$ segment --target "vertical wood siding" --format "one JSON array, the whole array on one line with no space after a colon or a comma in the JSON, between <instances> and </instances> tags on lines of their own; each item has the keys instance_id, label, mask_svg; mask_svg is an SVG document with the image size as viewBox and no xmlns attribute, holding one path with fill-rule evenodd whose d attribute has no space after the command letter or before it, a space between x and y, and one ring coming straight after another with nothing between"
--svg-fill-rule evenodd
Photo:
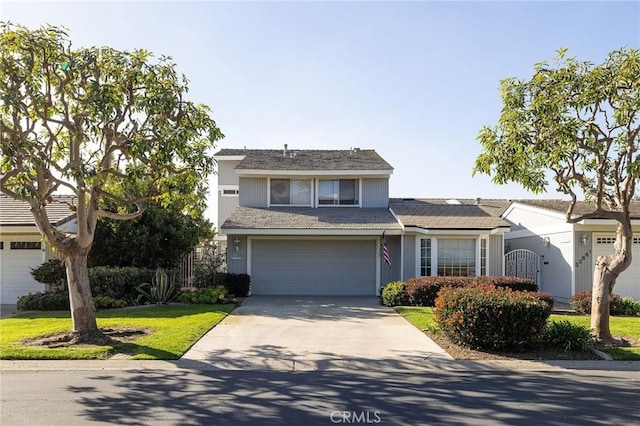
<instances>
[{"instance_id":1,"label":"vertical wood siding","mask_svg":"<svg viewBox=\"0 0 640 426\"><path fill-rule=\"evenodd\" d=\"M389 205L389 178L364 178L362 181L362 207L369 207L373 208L386 207Z\"/></svg>"},{"instance_id":2,"label":"vertical wood siding","mask_svg":"<svg viewBox=\"0 0 640 426\"><path fill-rule=\"evenodd\" d=\"M404 276L401 278L404 280L411 278L416 277L416 255L415 251L416 237L415 235L405 235L404 240Z\"/></svg>"},{"instance_id":3,"label":"vertical wood siding","mask_svg":"<svg viewBox=\"0 0 640 426\"><path fill-rule=\"evenodd\" d=\"M575 292L587 291L592 289L593 269L594 262L592 248L593 236L592 232L580 231L582 232L574 232L574 239L575 261L574 265L575 281ZM583 246L581 242L581 234L587 234L588 240L588 246Z\"/></svg>"},{"instance_id":4,"label":"vertical wood siding","mask_svg":"<svg viewBox=\"0 0 640 426\"><path fill-rule=\"evenodd\" d=\"M235 235L228 235L227 240L227 268L228 272L238 274L247 273L247 240L246 236L238 236L240 243L240 249L238 254L235 253L234 245Z\"/></svg>"},{"instance_id":5,"label":"vertical wood siding","mask_svg":"<svg viewBox=\"0 0 640 426\"><path fill-rule=\"evenodd\" d=\"M267 207L267 178L251 178L241 177L239 187L239 202L240 206L251 207Z\"/></svg>"},{"instance_id":6,"label":"vertical wood siding","mask_svg":"<svg viewBox=\"0 0 640 426\"><path fill-rule=\"evenodd\" d=\"M487 264L488 268L487 271L488 275L495 276L499 276L503 275L504 249L503 235L490 235L488 243L488 255Z\"/></svg>"},{"instance_id":7,"label":"vertical wood siding","mask_svg":"<svg viewBox=\"0 0 640 426\"><path fill-rule=\"evenodd\" d=\"M386 236L386 242L391 262L391 266L387 265L384 261L380 252L380 262L381 274L380 285L383 286L390 282L401 280L400 274L401 266L401 240L400 236Z\"/></svg>"}]
</instances>

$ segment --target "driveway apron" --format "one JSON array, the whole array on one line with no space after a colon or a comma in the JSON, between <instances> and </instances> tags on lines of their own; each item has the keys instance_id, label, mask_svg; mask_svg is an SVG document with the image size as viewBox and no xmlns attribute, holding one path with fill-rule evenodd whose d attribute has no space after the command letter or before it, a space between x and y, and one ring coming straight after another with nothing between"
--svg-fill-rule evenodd
<instances>
[{"instance_id":1,"label":"driveway apron","mask_svg":"<svg viewBox=\"0 0 640 426\"><path fill-rule=\"evenodd\" d=\"M181 359L203 362L224 369L322 370L327 369L403 369L423 366L430 367L453 359L430 339L390 308L381 306L375 297L300 297L252 296L195 344Z\"/></svg>"}]
</instances>

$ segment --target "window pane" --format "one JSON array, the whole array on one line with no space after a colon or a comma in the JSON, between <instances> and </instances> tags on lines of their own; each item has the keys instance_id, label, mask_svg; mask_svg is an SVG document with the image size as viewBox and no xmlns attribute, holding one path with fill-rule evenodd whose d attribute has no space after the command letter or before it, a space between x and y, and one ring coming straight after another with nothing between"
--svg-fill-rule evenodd
<instances>
[{"instance_id":1,"label":"window pane","mask_svg":"<svg viewBox=\"0 0 640 426\"><path fill-rule=\"evenodd\" d=\"M291 204L310 205L311 196L310 185L310 180L291 180L290 182Z\"/></svg>"},{"instance_id":2,"label":"window pane","mask_svg":"<svg viewBox=\"0 0 640 426\"><path fill-rule=\"evenodd\" d=\"M481 239L480 242L480 275L487 275L486 267L487 253L486 254L487 248L487 240L485 239Z\"/></svg>"},{"instance_id":3,"label":"window pane","mask_svg":"<svg viewBox=\"0 0 640 426\"><path fill-rule=\"evenodd\" d=\"M346 205L352 205L357 204L357 199L356 180L352 179L346 180L339 180L339 204Z\"/></svg>"},{"instance_id":4,"label":"window pane","mask_svg":"<svg viewBox=\"0 0 640 426\"><path fill-rule=\"evenodd\" d=\"M12 242L11 241L10 246L12 250L37 250L41 249L41 242Z\"/></svg>"},{"instance_id":5,"label":"window pane","mask_svg":"<svg viewBox=\"0 0 640 426\"><path fill-rule=\"evenodd\" d=\"M437 256L437 274L440 276L472 276L476 274L475 262L476 246L476 239L437 239L437 245L438 249Z\"/></svg>"},{"instance_id":6,"label":"window pane","mask_svg":"<svg viewBox=\"0 0 640 426\"><path fill-rule=\"evenodd\" d=\"M271 182L270 200L271 204L289 204L290 195L289 180L287 179L272 179Z\"/></svg>"},{"instance_id":7,"label":"window pane","mask_svg":"<svg viewBox=\"0 0 640 426\"><path fill-rule=\"evenodd\" d=\"M319 204L338 204L338 180L319 180L318 196L318 200Z\"/></svg>"},{"instance_id":8,"label":"window pane","mask_svg":"<svg viewBox=\"0 0 640 426\"><path fill-rule=\"evenodd\" d=\"M431 239L421 239L421 276L432 276L431 259Z\"/></svg>"}]
</instances>

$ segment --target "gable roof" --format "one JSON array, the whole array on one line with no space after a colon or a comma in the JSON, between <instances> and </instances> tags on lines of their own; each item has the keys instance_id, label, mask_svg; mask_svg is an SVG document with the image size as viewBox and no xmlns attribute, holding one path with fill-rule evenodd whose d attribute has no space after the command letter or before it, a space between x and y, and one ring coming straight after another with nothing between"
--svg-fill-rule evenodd
<instances>
[{"instance_id":1,"label":"gable roof","mask_svg":"<svg viewBox=\"0 0 640 426\"><path fill-rule=\"evenodd\" d=\"M363 208L341 207L314 208L308 207L281 207L261 208L237 207L220 228L225 229L297 229L334 230L390 230L395 229L400 230L401 228L391 212L386 208Z\"/></svg>"},{"instance_id":2,"label":"gable roof","mask_svg":"<svg viewBox=\"0 0 640 426\"><path fill-rule=\"evenodd\" d=\"M35 226L34 220L30 206L27 202L19 201L2 194L0 197L0 226ZM75 197L68 195L52 196L52 202L47 204L46 208L49 219L53 226L59 226L75 218L76 213L70 209L69 204L74 204Z\"/></svg>"},{"instance_id":3,"label":"gable roof","mask_svg":"<svg viewBox=\"0 0 640 426\"><path fill-rule=\"evenodd\" d=\"M369 149L334 150L256 150L226 149L218 152L214 156L229 156L244 155L243 159L237 164L236 169L245 170L262 170L325 171L358 170L393 171L393 167L378 155L375 150Z\"/></svg>"},{"instance_id":4,"label":"gable roof","mask_svg":"<svg viewBox=\"0 0 640 426\"><path fill-rule=\"evenodd\" d=\"M521 200L512 200L514 202L547 210L559 213L565 215L570 205L570 200L550 199L523 199ZM577 201L574 210L574 215L579 215L588 213L593 211L593 206L584 201ZM633 201L630 206L630 214L632 219L640 219L640 201Z\"/></svg>"},{"instance_id":5,"label":"gable roof","mask_svg":"<svg viewBox=\"0 0 640 426\"><path fill-rule=\"evenodd\" d=\"M477 205L475 200L467 199L457 199L455 204L445 199L407 199L391 198L390 207L405 227L416 227L426 229L492 229L511 226L506 222L500 216L511 203L507 200L482 200Z\"/></svg>"}]
</instances>

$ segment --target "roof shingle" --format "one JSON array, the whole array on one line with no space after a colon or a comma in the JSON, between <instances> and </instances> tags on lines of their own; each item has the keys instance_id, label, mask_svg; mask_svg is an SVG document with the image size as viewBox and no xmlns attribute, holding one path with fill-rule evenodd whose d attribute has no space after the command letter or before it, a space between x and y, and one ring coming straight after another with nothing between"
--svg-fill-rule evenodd
<instances>
[{"instance_id":1,"label":"roof shingle","mask_svg":"<svg viewBox=\"0 0 640 426\"><path fill-rule=\"evenodd\" d=\"M35 226L34 220L30 206L27 202L19 201L4 195L0 195L0 226ZM48 204L46 208L49 219L52 225L58 226L70 220L75 217L75 212L71 210L69 204L74 204L74 197L70 195L52 196L52 202Z\"/></svg>"},{"instance_id":2,"label":"roof shingle","mask_svg":"<svg viewBox=\"0 0 640 426\"><path fill-rule=\"evenodd\" d=\"M286 156L283 150L248 150L226 149L215 154L216 156L235 155L245 155L244 159L239 162L235 169L250 170L286 170L299 171L303 170L316 171L364 170L387 171L391 172L393 167L378 155L375 150L369 149L337 150L288 150Z\"/></svg>"},{"instance_id":3,"label":"roof shingle","mask_svg":"<svg viewBox=\"0 0 640 426\"><path fill-rule=\"evenodd\" d=\"M494 229L500 227L509 227L508 223L499 217L510 204L508 200L481 200L480 204L476 204L475 200L465 199L458 199L459 204L450 204L446 199L390 199L390 207L404 226L417 227L427 229Z\"/></svg>"},{"instance_id":4,"label":"roof shingle","mask_svg":"<svg viewBox=\"0 0 640 426\"><path fill-rule=\"evenodd\" d=\"M520 200L512 200L515 202L561 213L566 214L570 204L570 200L550 199L524 199ZM593 211L594 206L584 201L577 201L573 213L576 215L582 215ZM630 214L632 219L640 219L640 201L633 201L630 206Z\"/></svg>"},{"instance_id":5,"label":"roof shingle","mask_svg":"<svg viewBox=\"0 0 640 426\"><path fill-rule=\"evenodd\" d=\"M339 207L316 208L304 207L253 208L247 207L237 207L220 228L225 229L311 229L334 230L388 230L401 228L389 210L385 208L361 208Z\"/></svg>"}]
</instances>

